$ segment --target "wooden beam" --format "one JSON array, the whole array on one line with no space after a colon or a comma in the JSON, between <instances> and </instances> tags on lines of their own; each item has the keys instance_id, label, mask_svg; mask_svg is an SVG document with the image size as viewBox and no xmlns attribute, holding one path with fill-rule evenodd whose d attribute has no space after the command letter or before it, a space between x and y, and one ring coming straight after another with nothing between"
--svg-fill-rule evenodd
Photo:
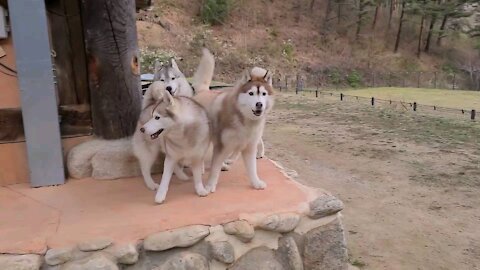
<instances>
[{"instance_id":1,"label":"wooden beam","mask_svg":"<svg viewBox=\"0 0 480 270\"><path fill-rule=\"evenodd\" d=\"M138 51L134 0L82 0L82 12L87 55L88 76L91 99L93 126L93 131L96 136L106 139L115 139L122 138L132 135L136 127L136 122L140 113L141 105L141 94L138 58Z\"/></svg>"},{"instance_id":2,"label":"wooden beam","mask_svg":"<svg viewBox=\"0 0 480 270\"><path fill-rule=\"evenodd\" d=\"M25 133L31 186L35 187L62 184L65 180L65 172L63 164L63 156L61 143L52 67L51 52L48 36L47 20L44 1L18 0L9 0L9 12L16 57L16 63L19 85L21 91L22 115Z\"/></svg>"},{"instance_id":3,"label":"wooden beam","mask_svg":"<svg viewBox=\"0 0 480 270\"><path fill-rule=\"evenodd\" d=\"M62 138L90 135L92 134L92 124L90 107L87 103L82 105L63 105L58 108L60 119L60 129ZM24 129L23 125L21 109L16 108L14 109L0 109L0 133L0 143L18 142L25 141Z\"/></svg>"}]
</instances>

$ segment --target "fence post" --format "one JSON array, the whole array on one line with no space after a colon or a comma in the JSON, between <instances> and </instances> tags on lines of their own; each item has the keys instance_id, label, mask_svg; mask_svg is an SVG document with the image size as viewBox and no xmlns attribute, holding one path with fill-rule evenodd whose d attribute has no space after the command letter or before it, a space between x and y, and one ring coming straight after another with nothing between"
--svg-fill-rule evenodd
<instances>
[{"instance_id":1,"label":"fence post","mask_svg":"<svg viewBox=\"0 0 480 270\"><path fill-rule=\"evenodd\" d=\"M413 104L413 111L416 111L417 109L417 104L415 101Z\"/></svg>"},{"instance_id":2,"label":"fence post","mask_svg":"<svg viewBox=\"0 0 480 270\"><path fill-rule=\"evenodd\" d=\"M375 100L373 96L371 99L371 105L374 106L375 102Z\"/></svg>"},{"instance_id":3,"label":"fence post","mask_svg":"<svg viewBox=\"0 0 480 270\"><path fill-rule=\"evenodd\" d=\"M454 72L453 76L452 89L453 90L455 90L455 83L456 79L456 75Z\"/></svg>"},{"instance_id":4,"label":"fence post","mask_svg":"<svg viewBox=\"0 0 480 270\"><path fill-rule=\"evenodd\" d=\"M315 92L316 98L318 98L318 88Z\"/></svg>"},{"instance_id":5,"label":"fence post","mask_svg":"<svg viewBox=\"0 0 480 270\"><path fill-rule=\"evenodd\" d=\"M471 120L475 120L476 112L475 108L474 110L473 108L471 111Z\"/></svg>"},{"instance_id":6,"label":"fence post","mask_svg":"<svg viewBox=\"0 0 480 270\"><path fill-rule=\"evenodd\" d=\"M438 88L437 87L437 72L434 72L434 89Z\"/></svg>"},{"instance_id":7,"label":"fence post","mask_svg":"<svg viewBox=\"0 0 480 270\"><path fill-rule=\"evenodd\" d=\"M343 101L343 97L344 97L343 93L340 93L340 100Z\"/></svg>"},{"instance_id":8,"label":"fence post","mask_svg":"<svg viewBox=\"0 0 480 270\"><path fill-rule=\"evenodd\" d=\"M434 110L436 110L436 106L433 106Z\"/></svg>"}]
</instances>

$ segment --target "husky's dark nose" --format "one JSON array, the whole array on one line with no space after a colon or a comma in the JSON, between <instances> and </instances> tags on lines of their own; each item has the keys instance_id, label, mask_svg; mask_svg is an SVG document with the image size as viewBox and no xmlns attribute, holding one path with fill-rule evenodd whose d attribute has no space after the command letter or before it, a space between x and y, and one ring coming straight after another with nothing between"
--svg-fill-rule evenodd
<instances>
[{"instance_id":1,"label":"husky's dark nose","mask_svg":"<svg viewBox=\"0 0 480 270\"><path fill-rule=\"evenodd\" d=\"M145 133L145 129L142 127L141 126L140 131L143 133Z\"/></svg>"},{"instance_id":2,"label":"husky's dark nose","mask_svg":"<svg viewBox=\"0 0 480 270\"><path fill-rule=\"evenodd\" d=\"M171 86L167 86L166 89L169 93L170 92L171 95L172 87Z\"/></svg>"},{"instance_id":3,"label":"husky's dark nose","mask_svg":"<svg viewBox=\"0 0 480 270\"><path fill-rule=\"evenodd\" d=\"M256 108L259 109L261 109L263 107L263 103L259 102L256 103Z\"/></svg>"}]
</instances>

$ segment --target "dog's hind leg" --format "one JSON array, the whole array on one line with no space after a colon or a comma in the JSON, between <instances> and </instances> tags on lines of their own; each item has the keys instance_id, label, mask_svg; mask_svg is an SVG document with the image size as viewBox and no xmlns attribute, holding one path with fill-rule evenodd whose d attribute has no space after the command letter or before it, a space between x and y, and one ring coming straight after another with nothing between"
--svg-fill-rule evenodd
<instances>
[{"instance_id":1,"label":"dog's hind leg","mask_svg":"<svg viewBox=\"0 0 480 270\"><path fill-rule=\"evenodd\" d=\"M160 204L164 202L167 194L170 181L173 174L174 167L175 167L177 163L178 162L173 159L167 155L165 158L163 172L160 184L155 197L155 202Z\"/></svg>"},{"instance_id":2,"label":"dog's hind leg","mask_svg":"<svg viewBox=\"0 0 480 270\"><path fill-rule=\"evenodd\" d=\"M264 181L260 180L257 173L257 167L255 155L257 146L257 144L251 144L246 147L247 148L242 151L242 155L247 172L252 186L256 189L264 189L268 186L267 185Z\"/></svg>"},{"instance_id":3,"label":"dog's hind leg","mask_svg":"<svg viewBox=\"0 0 480 270\"><path fill-rule=\"evenodd\" d=\"M185 181L189 180L189 176L184 172L183 167L182 165L177 163L174 168L174 172L177 178L183 181Z\"/></svg>"},{"instance_id":4,"label":"dog's hind leg","mask_svg":"<svg viewBox=\"0 0 480 270\"><path fill-rule=\"evenodd\" d=\"M220 151L216 149L214 149L214 151L211 168L210 169L210 174L208 182L206 188L209 192L215 192L218 181L219 176L225 159L230 152L224 149Z\"/></svg>"},{"instance_id":5,"label":"dog's hind leg","mask_svg":"<svg viewBox=\"0 0 480 270\"><path fill-rule=\"evenodd\" d=\"M265 155L265 149L264 145L263 138L260 138L260 140L257 147L257 151L256 158L259 159L263 158Z\"/></svg>"},{"instance_id":6,"label":"dog's hind leg","mask_svg":"<svg viewBox=\"0 0 480 270\"><path fill-rule=\"evenodd\" d=\"M205 189L205 188L202 181L202 171L203 161L199 161L197 162L193 162L191 166L194 181L195 189L197 195L202 197L208 195L209 191Z\"/></svg>"}]
</instances>

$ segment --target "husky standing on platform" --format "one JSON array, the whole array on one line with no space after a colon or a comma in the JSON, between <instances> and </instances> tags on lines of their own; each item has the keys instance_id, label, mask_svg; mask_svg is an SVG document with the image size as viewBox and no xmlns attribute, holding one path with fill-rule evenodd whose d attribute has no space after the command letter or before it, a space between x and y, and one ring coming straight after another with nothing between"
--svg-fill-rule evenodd
<instances>
[{"instance_id":1,"label":"husky standing on platform","mask_svg":"<svg viewBox=\"0 0 480 270\"><path fill-rule=\"evenodd\" d=\"M241 153L245 164L251 185L256 189L264 189L267 185L258 177L256 164L257 146L260 142L265 124L266 116L273 106L274 102L272 82L272 76L267 70L256 67L249 71L245 72L241 80L231 89L226 89L222 91L197 91L197 95L194 98L207 109L209 117L213 127L213 136L212 138L214 147L212 165L210 169L210 175L206 188L211 192L215 192L220 172L224 161L233 153Z\"/></svg>"},{"instance_id":2,"label":"husky standing on platform","mask_svg":"<svg viewBox=\"0 0 480 270\"><path fill-rule=\"evenodd\" d=\"M170 91L166 89L169 85L164 82L160 81L163 75L169 72L160 70L157 74L159 80L152 83L144 95L141 114L137 124L137 128L132 139L133 149L134 154L139 161L144 181L148 188L155 190L160 186L154 182L151 173L151 168L157 158L160 151L165 152L165 141L161 139L168 132L157 130L151 134L147 131L145 125L159 115L154 117L155 113L160 114L161 104L164 105L172 101L171 107L168 106L170 113L175 112L175 114L165 115L168 116L175 115L180 116L172 120L176 121L183 120L188 117L187 122L191 120L197 120L208 127L208 125L202 117L196 118L199 112L198 104L190 102L184 102L183 99L177 103L174 98L168 99ZM208 89L213 76L214 62L213 57L208 50L204 50L203 55L193 79L193 84L196 89ZM187 180L188 176L184 173L179 163L172 168L177 177L182 180ZM184 90L192 89L190 85L186 87L181 83L179 83L176 91L172 91L176 96L182 93L189 92ZM178 139L178 144L182 141L182 137L188 134L179 134ZM204 196L202 191L203 183L201 188L199 185L197 193ZM194 130L189 136L197 136ZM155 122L149 123L149 132L151 127ZM190 106L177 106L177 105L188 104ZM202 114L203 107L199 114ZM177 143L175 139L172 143ZM192 142L187 141L187 145ZM190 107L196 108L190 110ZM197 135L201 137L202 133ZM181 126L179 128L186 128ZM175 88L171 85L172 89Z\"/></svg>"}]
</instances>

